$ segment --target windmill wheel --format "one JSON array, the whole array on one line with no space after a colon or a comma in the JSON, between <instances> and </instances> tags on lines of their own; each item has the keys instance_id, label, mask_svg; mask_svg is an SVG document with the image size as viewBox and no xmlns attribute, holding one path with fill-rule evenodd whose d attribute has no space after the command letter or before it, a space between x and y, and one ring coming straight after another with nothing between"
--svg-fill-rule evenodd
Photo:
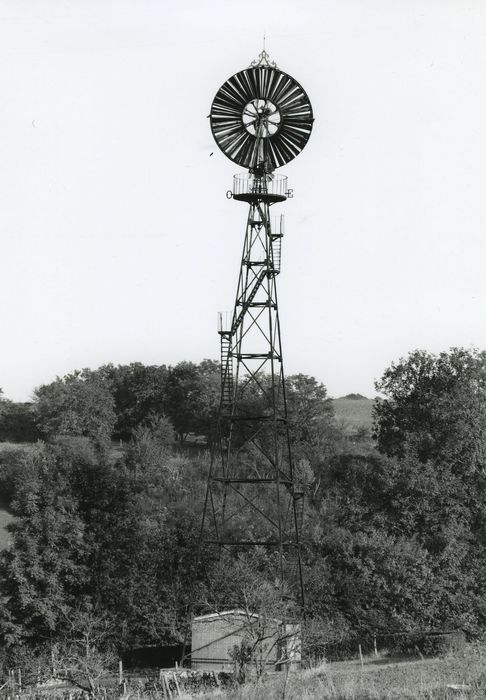
<instances>
[{"instance_id":1,"label":"windmill wheel","mask_svg":"<svg viewBox=\"0 0 486 700\"><path fill-rule=\"evenodd\" d=\"M270 172L294 159L305 146L312 130L313 120L312 106L307 95L299 83L290 76L273 67L259 66L246 69L234 75L226 81L216 94L211 107L210 120L212 132L217 144L226 156L234 162L249 169L263 168L266 172Z\"/></svg>"}]
</instances>

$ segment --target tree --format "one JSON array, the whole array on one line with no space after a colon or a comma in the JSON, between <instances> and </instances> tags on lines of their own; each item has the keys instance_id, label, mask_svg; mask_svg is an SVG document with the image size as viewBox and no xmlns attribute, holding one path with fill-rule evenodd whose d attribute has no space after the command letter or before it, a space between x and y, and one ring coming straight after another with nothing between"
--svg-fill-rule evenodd
<instances>
[{"instance_id":1,"label":"tree","mask_svg":"<svg viewBox=\"0 0 486 700\"><path fill-rule=\"evenodd\" d=\"M486 608L482 594L486 576L486 514L484 508L486 493L485 481L479 474L477 480L444 462L420 461L409 442L404 457L390 458L377 454L338 454L332 458L322 476L320 494L307 505L304 528L306 534L303 549L309 615L328 621L344 616L350 634L390 629L449 628L459 627L476 635L486 620Z\"/></svg>"},{"instance_id":2,"label":"tree","mask_svg":"<svg viewBox=\"0 0 486 700\"><path fill-rule=\"evenodd\" d=\"M77 602L83 593L87 576L85 526L79 512L78 503L73 495L67 470L49 447L41 445L24 454L22 481L18 484L12 510L16 518L9 527L11 531L13 546L2 553L0 572L0 593L4 603L0 631L3 642L8 646L24 641L36 642L58 634L61 614Z\"/></svg>"},{"instance_id":3,"label":"tree","mask_svg":"<svg viewBox=\"0 0 486 700\"><path fill-rule=\"evenodd\" d=\"M130 440L135 429L162 417L166 411L166 385L169 369L164 365L159 366L153 365L147 366L138 362L127 365L120 365L116 367L111 364L100 367L95 373L109 388L113 396L116 415L116 421L114 435L116 439Z\"/></svg>"},{"instance_id":4,"label":"tree","mask_svg":"<svg viewBox=\"0 0 486 700\"><path fill-rule=\"evenodd\" d=\"M12 454L6 463L5 482L13 492L12 508L15 518L11 527L12 546L0 556L0 639L8 649L20 645L36 646L43 640L61 641L67 618L71 620L80 606L84 610L93 607L109 616L118 648L142 644L169 643L180 640L189 603L190 582L196 578L195 565L200 516L204 494L201 463L171 452L167 445L166 426L156 422L151 431L144 428L137 431L123 458L117 462L105 451L98 450L89 437L61 435L44 444Z\"/></svg>"},{"instance_id":5,"label":"tree","mask_svg":"<svg viewBox=\"0 0 486 700\"><path fill-rule=\"evenodd\" d=\"M328 397L326 387L311 376L300 374L288 376L286 384L289 426L295 462L302 458L307 459L314 470L319 470L328 460L335 450L339 434L338 428L335 420L334 409L331 401Z\"/></svg>"},{"instance_id":6,"label":"tree","mask_svg":"<svg viewBox=\"0 0 486 700\"><path fill-rule=\"evenodd\" d=\"M63 669L56 675L88 693L91 698L96 697L99 690L101 678L116 669L117 656L114 643L115 629L113 622L104 611L98 610L89 604L84 606L78 606L73 610L64 615L64 629L59 643L55 645L55 661L58 668Z\"/></svg>"},{"instance_id":7,"label":"tree","mask_svg":"<svg viewBox=\"0 0 486 700\"><path fill-rule=\"evenodd\" d=\"M294 465L302 465L306 464L315 475L322 469L336 449L340 434L335 420L332 402L328 399L326 387L313 377L301 374L287 376L285 383L286 391L287 423L278 420L278 439L282 446L282 453L286 454L287 430L288 425ZM244 416L245 420L232 427L232 436L233 444L239 446L253 442L258 444L257 452L268 455L267 464L272 462L272 454L275 448L273 426L272 422L268 421L266 426L262 424L261 416L271 417L273 413L273 391L271 375L261 372L255 382L249 382L243 377L238 406L239 415ZM283 418L283 394L281 389L276 389L277 414Z\"/></svg>"},{"instance_id":8,"label":"tree","mask_svg":"<svg viewBox=\"0 0 486 700\"><path fill-rule=\"evenodd\" d=\"M109 388L95 372L87 369L69 374L35 390L35 401L34 405L38 425L43 436L50 439L57 435L86 436L100 445L109 441L113 433L116 417L114 409L114 401Z\"/></svg>"},{"instance_id":9,"label":"tree","mask_svg":"<svg viewBox=\"0 0 486 700\"><path fill-rule=\"evenodd\" d=\"M169 420L165 417L158 419L153 419L149 425L145 426L140 426L133 431L132 438L125 451L124 462L130 471L138 474L140 470L147 472L154 472L158 473L163 472L166 464L169 458L170 452L174 439L174 430Z\"/></svg>"},{"instance_id":10,"label":"tree","mask_svg":"<svg viewBox=\"0 0 486 700\"><path fill-rule=\"evenodd\" d=\"M111 391L115 403L116 421L114 436L128 441L133 435L135 430L140 427L150 427L153 422L168 418L174 429L179 441L183 441L189 432L211 438L211 432L216 416L220 395L220 374L219 363L211 360L204 360L200 363L181 362L173 367L159 366L148 366L138 363L122 366L105 365L93 372Z\"/></svg>"},{"instance_id":11,"label":"tree","mask_svg":"<svg viewBox=\"0 0 486 700\"><path fill-rule=\"evenodd\" d=\"M486 352L453 348L448 353L444 352L437 355L417 350L386 370L376 387L385 397L374 406L374 432L379 450L389 455L403 456L411 442L420 461L431 459L436 462L454 463L458 469L471 472L486 470Z\"/></svg>"},{"instance_id":12,"label":"tree","mask_svg":"<svg viewBox=\"0 0 486 700\"><path fill-rule=\"evenodd\" d=\"M15 442L35 442L40 436L36 423L36 417L31 403L19 403L0 399L0 441Z\"/></svg>"},{"instance_id":13,"label":"tree","mask_svg":"<svg viewBox=\"0 0 486 700\"><path fill-rule=\"evenodd\" d=\"M181 362L169 370L166 386L166 411L176 431L179 440L183 441L188 433L192 433L209 436L217 414L220 396L220 376L219 363L209 360L203 360L199 365L189 362Z\"/></svg>"},{"instance_id":14,"label":"tree","mask_svg":"<svg viewBox=\"0 0 486 700\"><path fill-rule=\"evenodd\" d=\"M325 561L333 583L334 605L356 632L363 634L375 631L401 631L419 627L426 628L437 624L440 598L437 592L432 559L428 552L417 542L406 537L389 535L383 530L368 529L364 532L352 532L346 529L337 530L331 527L321 542L321 556ZM321 613L318 600L312 600L312 606L316 613Z\"/></svg>"},{"instance_id":15,"label":"tree","mask_svg":"<svg viewBox=\"0 0 486 700\"><path fill-rule=\"evenodd\" d=\"M24 469L26 448L23 446L14 446L0 450L0 505L5 508L9 509L12 501L14 498L18 487L21 483L24 477L25 467Z\"/></svg>"}]
</instances>

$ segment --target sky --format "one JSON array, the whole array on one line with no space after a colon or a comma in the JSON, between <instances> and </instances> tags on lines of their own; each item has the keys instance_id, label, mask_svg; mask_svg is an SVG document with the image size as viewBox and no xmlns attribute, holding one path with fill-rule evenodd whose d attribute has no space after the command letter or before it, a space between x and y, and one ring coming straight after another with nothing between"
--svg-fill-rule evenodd
<instances>
[{"instance_id":1,"label":"sky","mask_svg":"<svg viewBox=\"0 0 486 700\"><path fill-rule=\"evenodd\" d=\"M223 156L212 139L207 117L214 95L225 80L257 58L266 35L266 49L279 68L301 83L313 104L314 130L302 154L278 172L287 175L295 196L271 212L285 215L281 273L278 283L285 370L313 375L336 397L355 391L373 397L374 383L388 366L418 347L436 353L454 346L486 348L486 3L480 0L248 0L244 3L227 0L0 0L0 384L7 399L28 401L35 387L78 368L127 363L168 364L218 357L217 312L232 309L246 221L246 204L225 198L239 167Z\"/></svg>"}]
</instances>

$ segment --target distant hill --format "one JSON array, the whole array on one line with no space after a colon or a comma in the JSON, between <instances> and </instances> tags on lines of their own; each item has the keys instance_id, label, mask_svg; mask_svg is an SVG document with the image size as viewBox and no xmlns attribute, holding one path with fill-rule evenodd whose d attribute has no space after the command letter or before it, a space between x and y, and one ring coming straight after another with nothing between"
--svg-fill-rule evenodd
<instances>
[{"instance_id":1,"label":"distant hill","mask_svg":"<svg viewBox=\"0 0 486 700\"><path fill-rule=\"evenodd\" d=\"M350 434L355 432L359 428L363 427L371 432L372 422L372 414L373 400L367 398L360 394L350 394L336 399L332 399L332 403L338 423L344 428L345 432Z\"/></svg>"},{"instance_id":2,"label":"distant hill","mask_svg":"<svg viewBox=\"0 0 486 700\"><path fill-rule=\"evenodd\" d=\"M362 395L358 393L351 393L337 399L338 400L360 400L364 399L368 401L369 401L369 399L363 395Z\"/></svg>"}]
</instances>

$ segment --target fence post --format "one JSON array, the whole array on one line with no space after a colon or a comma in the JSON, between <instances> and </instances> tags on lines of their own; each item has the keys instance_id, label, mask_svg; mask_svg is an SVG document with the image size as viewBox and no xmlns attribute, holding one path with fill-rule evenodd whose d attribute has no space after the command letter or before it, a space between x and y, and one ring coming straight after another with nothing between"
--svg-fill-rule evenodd
<instances>
[{"instance_id":1,"label":"fence post","mask_svg":"<svg viewBox=\"0 0 486 700\"><path fill-rule=\"evenodd\" d=\"M160 674L160 679L163 692L163 695L164 699L168 700L168 695L165 682L165 678L163 673L161 669Z\"/></svg>"},{"instance_id":2,"label":"fence post","mask_svg":"<svg viewBox=\"0 0 486 700\"><path fill-rule=\"evenodd\" d=\"M177 694L180 698L181 692L180 694L180 689L177 677L177 674L174 672L172 675L173 678L176 686L177 692Z\"/></svg>"},{"instance_id":3,"label":"fence post","mask_svg":"<svg viewBox=\"0 0 486 700\"><path fill-rule=\"evenodd\" d=\"M123 664L122 660L119 660L119 685L122 685L123 681Z\"/></svg>"},{"instance_id":4,"label":"fence post","mask_svg":"<svg viewBox=\"0 0 486 700\"><path fill-rule=\"evenodd\" d=\"M374 646L374 654L376 658L378 656L377 643L376 639L376 635L375 635L373 640Z\"/></svg>"},{"instance_id":5,"label":"fence post","mask_svg":"<svg viewBox=\"0 0 486 700\"><path fill-rule=\"evenodd\" d=\"M52 645L51 650L51 658L52 676L56 678L57 673L56 666L56 660L55 645Z\"/></svg>"},{"instance_id":6,"label":"fence post","mask_svg":"<svg viewBox=\"0 0 486 700\"><path fill-rule=\"evenodd\" d=\"M360 659L361 666L363 669L363 658L361 644L358 644L359 655Z\"/></svg>"},{"instance_id":7,"label":"fence post","mask_svg":"<svg viewBox=\"0 0 486 700\"><path fill-rule=\"evenodd\" d=\"M166 689L167 695L166 697L170 700L172 700L172 693L170 689L169 682L167 677L164 673L162 677L163 679L164 686Z\"/></svg>"}]
</instances>

